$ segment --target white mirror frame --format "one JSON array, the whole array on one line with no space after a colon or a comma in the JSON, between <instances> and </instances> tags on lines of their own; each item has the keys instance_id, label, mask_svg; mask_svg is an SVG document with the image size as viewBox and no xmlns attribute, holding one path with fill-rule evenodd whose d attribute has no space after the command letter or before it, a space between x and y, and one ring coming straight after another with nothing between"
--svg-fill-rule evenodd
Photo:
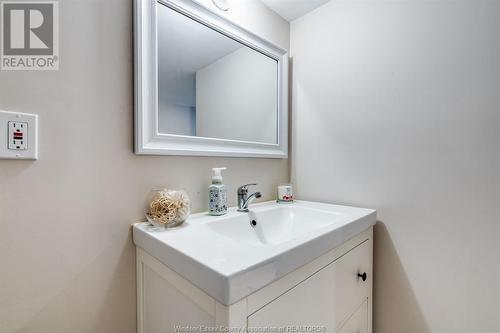
<instances>
[{"instance_id":1,"label":"white mirror frame","mask_svg":"<svg viewBox=\"0 0 500 333\"><path fill-rule=\"evenodd\" d=\"M158 102L157 15L158 0L135 0L134 24L135 88L135 153L149 155L178 155L243 157L288 158L288 55L287 51L241 27L230 20L191 0L159 0L161 5L165 5L203 24L276 60L278 64L278 127L277 144L188 136L160 133L158 127Z\"/></svg>"}]
</instances>

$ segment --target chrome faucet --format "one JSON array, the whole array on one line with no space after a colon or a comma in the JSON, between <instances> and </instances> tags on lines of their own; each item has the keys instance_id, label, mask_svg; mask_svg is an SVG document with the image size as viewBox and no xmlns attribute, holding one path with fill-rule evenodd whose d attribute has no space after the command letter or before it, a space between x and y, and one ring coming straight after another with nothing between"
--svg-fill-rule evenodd
<instances>
[{"instance_id":1,"label":"chrome faucet","mask_svg":"<svg viewBox=\"0 0 500 333\"><path fill-rule=\"evenodd\" d=\"M251 186L258 185L255 183L251 183L253 184L249 184L243 185L239 187L237 192L238 196L238 211L243 212L248 212L248 206L250 202L257 198L261 198L261 193L257 191L252 194L248 196L248 187Z\"/></svg>"}]
</instances>

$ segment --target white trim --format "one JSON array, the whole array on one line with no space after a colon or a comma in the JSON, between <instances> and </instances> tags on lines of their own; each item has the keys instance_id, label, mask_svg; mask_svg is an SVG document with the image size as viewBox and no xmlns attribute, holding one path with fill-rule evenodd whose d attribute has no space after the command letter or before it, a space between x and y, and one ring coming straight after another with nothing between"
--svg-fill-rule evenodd
<instances>
[{"instance_id":1,"label":"white trim","mask_svg":"<svg viewBox=\"0 0 500 333\"><path fill-rule=\"evenodd\" d=\"M143 276L144 266L142 258L144 252L138 247L136 247L136 274L137 294L136 293L137 300L137 333L144 333L143 326L144 328L144 289L143 291L144 283Z\"/></svg>"},{"instance_id":2,"label":"white trim","mask_svg":"<svg viewBox=\"0 0 500 333\"><path fill-rule=\"evenodd\" d=\"M221 16L201 5L190 0L135 0L134 22L135 88L135 136L134 145L136 154L153 155L177 155L243 157L288 158L288 54L286 50L256 35L226 18ZM158 88L157 71L157 9L158 3L169 7L230 37L276 60L278 65L278 143L274 144L222 139L176 135L159 133L157 116L158 112L157 92Z\"/></svg>"}]
</instances>

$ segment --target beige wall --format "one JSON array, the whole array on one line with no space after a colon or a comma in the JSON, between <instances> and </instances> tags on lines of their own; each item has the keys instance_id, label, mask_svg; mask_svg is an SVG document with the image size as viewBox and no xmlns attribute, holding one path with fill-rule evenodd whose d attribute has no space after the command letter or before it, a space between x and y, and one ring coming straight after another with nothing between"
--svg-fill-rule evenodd
<instances>
[{"instance_id":1,"label":"beige wall","mask_svg":"<svg viewBox=\"0 0 500 333\"><path fill-rule=\"evenodd\" d=\"M0 160L0 332L67 333L135 333L135 285L134 248L131 241L130 224L142 217L146 197L150 189L159 185L188 189L195 211L205 210L207 198L206 191L213 166L228 166L225 179L228 186L230 202L234 206L236 186L246 182L256 181L266 200L273 198L275 185L289 178L287 160L135 156L132 151L133 113L132 1L119 0L60 0L60 70L53 72L0 72L0 109L40 114L40 158L37 162ZM233 7L230 11L231 18L287 48L289 37L288 23L255 0L231 1Z\"/></svg>"},{"instance_id":2,"label":"beige wall","mask_svg":"<svg viewBox=\"0 0 500 333\"><path fill-rule=\"evenodd\" d=\"M499 301L500 261L500 227L498 211L500 204L500 1L408 1L334 0L291 24L291 52L293 59L293 143L292 178L295 182L299 198L348 204L377 208L379 221L375 231L375 333L492 333L500 331Z\"/></svg>"}]
</instances>

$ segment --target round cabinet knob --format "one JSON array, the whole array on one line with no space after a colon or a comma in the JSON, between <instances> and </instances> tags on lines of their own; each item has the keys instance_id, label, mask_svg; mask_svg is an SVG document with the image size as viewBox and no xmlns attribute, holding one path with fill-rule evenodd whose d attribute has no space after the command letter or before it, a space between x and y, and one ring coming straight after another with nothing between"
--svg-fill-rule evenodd
<instances>
[{"instance_id":1,"label":"round cabinet knob","mask_svg":"<svg viewBox=\"0 0 500 333\"><path fill-rule=\"evenodd\" d=\"M366 281L367 277L367 276L366 272L361 273L363 274L359 273L358 272L357 276L362 279L362 281Z\"/></svg>"}]
</instances>

